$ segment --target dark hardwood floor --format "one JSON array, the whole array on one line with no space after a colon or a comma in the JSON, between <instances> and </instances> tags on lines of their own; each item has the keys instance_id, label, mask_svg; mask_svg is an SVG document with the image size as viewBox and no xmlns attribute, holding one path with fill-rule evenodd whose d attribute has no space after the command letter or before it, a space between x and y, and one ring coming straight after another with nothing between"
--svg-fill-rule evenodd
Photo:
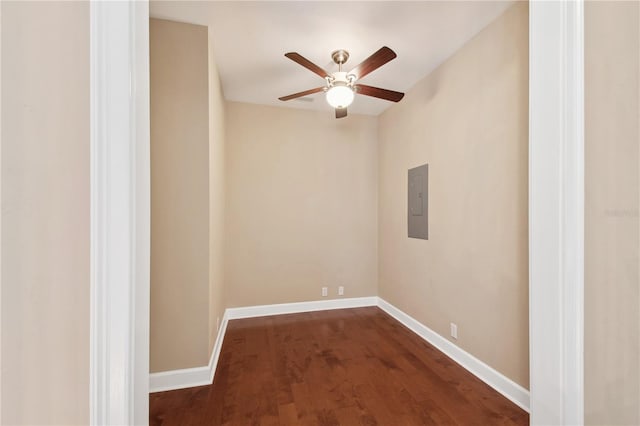
<instances>
[{"instance_id":1,"label":"dark hardwood floor","mask_svg":"<svg viewBox=\"0 0 640 426\"><path fill-rule=\"evenodd\" d=\"M471 425L524 425L529 423L529 415L376 307L371 307L265 317L230 321L228 327L213 385L152 394L150 398L150 425L382 425L386 426L450 424Z\"/></svg>"}]
</instances>

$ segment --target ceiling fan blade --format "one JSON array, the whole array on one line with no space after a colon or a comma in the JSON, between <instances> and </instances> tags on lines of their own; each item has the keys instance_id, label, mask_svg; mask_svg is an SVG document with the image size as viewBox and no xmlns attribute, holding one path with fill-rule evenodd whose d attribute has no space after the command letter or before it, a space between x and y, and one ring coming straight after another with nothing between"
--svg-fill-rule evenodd
<instances>
[{"instance_id":1,"label":"ceiling fan blade","mask_svg":"<svg viewBox=\"0 0 640 426\"><path fill-rule=\"evenodd\" d=\"M394 91L360 84L356 84L355 86L357 89L357 93L360 94L373 97L395 102L399 102L404 96L404 93Z\"/></svg>"},{"instance_id":2,"label":"ceiling fan blade","mask_svg":"<svg viewBox=\"0 0 640 426\"><path fill-rule=\"evenodd\" d=\"M312 89L311 89L301 92L296 93L286 96L280 97L279 100L283 101L287 101L293 99L306 96L312 94L324 91L325 87L320 87Z\"/></svg>"},{"instance_id":3,"label":"ceiling fan blade","mask_svg":"<svg viewBox=\"0 0 640 426\"><path fill-rule=\"evenodd\" d=\"M347 109L346 107L344 108L336 108L335 111L336 119L343 118L347 116Z\"/></svg>"},{"instance_id":4,"label":"ceiling fan blade","mask_svg":"<svg viewBox=\"0 0 640 426\"><path fill-rule=\"evenodd\" d=\"M285 54L286 57L290 59L308 69L320 76L320 77L325 78L330 75L323 69L317 65L313 63L299 54L295 52L290 52Z\"/></svg>"},{"instance_id":5,"label":"ceiling fan blade","mask_svg":"<svg viewBox=\"0 0 640 426\"><path fill-rule=\"evenodd\" d=\"M358 80L390 61L397 57L396 53L388 47L384 46L362 62L352 70L348 73L355 75Z\"/></svg>"}]
</instances>

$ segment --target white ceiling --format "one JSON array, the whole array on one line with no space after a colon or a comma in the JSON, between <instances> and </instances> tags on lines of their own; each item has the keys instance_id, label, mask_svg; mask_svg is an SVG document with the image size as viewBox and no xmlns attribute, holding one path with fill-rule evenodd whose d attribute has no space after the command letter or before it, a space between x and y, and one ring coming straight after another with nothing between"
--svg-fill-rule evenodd
<instances>
[{"instance_id":1,"label":"white ceiling","mask_svg":"<svg viewBox=\"0 0 640 426\"><path fill-rule=\"evenodd\" d=\"M331 111L321 92L301 100L279 101L278 97L324 85L323 79L283 56L287 52L295 51L330 72L337 71L337 66L331 61L330 52L341 48L349 51L351 56L345 67L348 71L385 44L397 53L397 58L362 79L364 84L405 92L444 61L513 3L509 1L348 1L339 2L318 1L151 1L150 14L154 17L209 26L212 36L213 47L225 98L233 101ZM350 113L377 115L390 106L390 102L359 95L349 109Z\"/></svg>"}]
</instances>

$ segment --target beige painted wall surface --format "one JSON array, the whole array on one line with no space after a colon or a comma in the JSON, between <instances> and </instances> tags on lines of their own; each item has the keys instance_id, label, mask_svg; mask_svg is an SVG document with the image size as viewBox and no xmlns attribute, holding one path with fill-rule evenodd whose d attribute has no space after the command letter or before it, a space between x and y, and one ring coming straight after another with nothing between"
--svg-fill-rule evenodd
<instances>
[{"instance_id":1,"label":"beige painted wall surface","mask_svg":"<svg viewBox=\"0 0 640 426\"><path fill-rule=\"evenodd\" d=\"M377 280L377 118L353 115L343 120L336 120L331 110L316 112L229 102L227 106L227 177L226 300L229 307L315 300L321 299L321 286L329 286L329 298L337 298L337 286L345 285L345 297L376 296ZM319 95L317 102L325 102Z\"/></svg>"},{"instance_id":2,"label":"beige painted wall surface","mask_svg":"<svg viewBox=\"0 0 640 426\"><path fill-rule=\"evenodd\" d=\"M154 372L201 366L208 364L209 319L209 147L208 35L206 27L153 19L150 23L151 158L151 313L150 336L150 371Z\"/></svg>"},{"instance_id":3,"label":"beige painted wall surface","mask_svg":"<svg viewBox=\"0 0 640 426\"><path fill-rule=\"evenodd\" d=\"M2 283L2 425L58 424L89 424L89 60L89 4L77 2L3 2L1 27L2 35Z\"/></svg>"},{"instance_id":4,"label":"beige painted wall surface","mask_svg":"<svg viewBox=\"0 0 640 426\"><path fill-rule=\"evenodd\" d=\"M528 387L528 102L528 3L518 3L509 9L431 74L416 85L402 101L381 115L379 125L379 195L379 294L383 298L445 337L450 338L450 321L458 325L458 339L454 343L524 387ZM407 238L407 169L429 163L429 240Z\"/></svg>"},{"instance_id":5,"label":"beige painted wall surface","mask_svg":"<svg viewBox=\"0 0 640 426\"><path fill-rule=\"evenodd\" d=\"M585 8L585 141L586 149L585 194L585 422L592 425L615 424L640 425L640 332L639 215L640 65L640 8L638 2L587 2Z\"/></svg>"},{"instance_id":6,"label":"beige painted wall surface","mask_svg":"<svg viewBox=\"0 0 640 426\"><path fill-rule=\"evenodd\" d=\"M223 288L224 284L224 228L225 206L225 117L224 112L225 104L223 96L211 41L209 33L209 53L208 57L209 75L209 214L209 336L209 355L213 349L218 333L218 324L221 323L225 308Z\"/></svg>"}]
</instances>

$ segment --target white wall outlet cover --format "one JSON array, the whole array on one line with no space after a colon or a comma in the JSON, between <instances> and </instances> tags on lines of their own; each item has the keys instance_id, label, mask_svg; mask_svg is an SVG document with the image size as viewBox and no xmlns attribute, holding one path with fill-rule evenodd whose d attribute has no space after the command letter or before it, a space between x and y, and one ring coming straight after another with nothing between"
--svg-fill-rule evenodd
<instances>
[{"instance_id":1,"label":"white wall outlet cover","mask_svg":"<svg viewBox=\"0 0 640 426\"><path fill-rule=\"evenodd\" d=\"M343 286L339 286L338 289L338 295L344 295L344 288Z\"/></svg>"},{"instance_id":2,"label":"white wall outlet cover","mask_svg":"<svg viewBox=\"0 0 640 426\"><path fill-rule=\"evenodd\" d=\"M457 325L453 323L450 323L450 333L452 338L457 339Z\"/></svg>"},{"instance_id":3,"label":"white wall outlet cover","mask_svg":"<svg viewBox=\"0 0 640 426\"><path fill-rule=\"evenodd\" d=\"M324 297L328 296L328 287L322 287L322 296Z\"/></svg>"}]
</instances>

